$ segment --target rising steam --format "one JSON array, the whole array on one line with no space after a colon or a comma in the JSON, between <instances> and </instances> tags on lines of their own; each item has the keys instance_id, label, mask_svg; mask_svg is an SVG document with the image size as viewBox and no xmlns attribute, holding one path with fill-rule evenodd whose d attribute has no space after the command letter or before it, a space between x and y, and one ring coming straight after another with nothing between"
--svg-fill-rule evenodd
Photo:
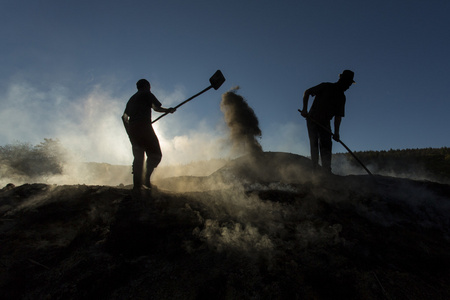
<instances>
[{"instance_id":1,"label":"rising steam","mask_svg":"<svg viewBox=\"0 0 450 300\"><path fill-rule=\"evenodd\" d=\"M230 136L234 154L249 154L254 155L262 153L262 147L256 137L261 137L262 133L259 127L259 122L252 108L248 104L242 96L235 93L239 87L236 88L223 94L221 104L221 109L224 114L225 121L230 131Z\"/></svg>"}]
</instances>

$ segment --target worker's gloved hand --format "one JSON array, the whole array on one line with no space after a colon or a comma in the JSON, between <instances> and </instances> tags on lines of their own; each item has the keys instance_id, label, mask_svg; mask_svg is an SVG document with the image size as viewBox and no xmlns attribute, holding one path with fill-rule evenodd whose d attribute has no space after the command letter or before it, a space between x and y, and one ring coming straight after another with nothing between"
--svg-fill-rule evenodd
<instances>
[{"instance_id":1,"label":"worker's gloved hand","mask_svg":"<svg viewBox=\"0 0 450 300\"><path fill-rule=\"evenodd\" d=\"M338 134L333 134L333 139L338 142L340 141L340 135Z\"/></svg>"},{"instance_id":2,"label":"worker's gloved hand","mask_svg":"<svg viewBox=\"0 0 450 300\"><path fill-rule=\"evenodd\" d=\"M167 112L171 113L174 113L176 110L177 109L172 107L168 109L169 111Z\"/></svg>"},{"instance_id":3,"label":"worker's gloved hand","mask_svg":"<svg viewBox=\"0 0 450 300\"><path fill-rule=\"evenodd\" d=\"M302 116L306 118L308 117L308 113L307 110L302 110L304 111L300 111Z\"/></svg>"}]
</instances>

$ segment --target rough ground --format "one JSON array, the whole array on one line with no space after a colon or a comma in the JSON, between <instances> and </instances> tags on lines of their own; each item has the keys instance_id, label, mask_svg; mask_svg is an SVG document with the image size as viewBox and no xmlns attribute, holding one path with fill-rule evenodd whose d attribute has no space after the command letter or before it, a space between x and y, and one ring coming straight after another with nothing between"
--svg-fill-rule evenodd
<instances>
[{"instance_id":1,"label":"rough ground","mask_svg":"<svg viewBox=\"0 0 450 300\"><path fill-rule=\"evenodd\" d=\"M307 159L292 154L264 153L261 157L237 159L210 176L169 178L157 183L158 189L138 197L127 187L120 188L107 186L27 184L3 189L0 193L0 299L337 299L450 299L450 185L378 176L313 176Z\"/></svg>"}]
</instances>

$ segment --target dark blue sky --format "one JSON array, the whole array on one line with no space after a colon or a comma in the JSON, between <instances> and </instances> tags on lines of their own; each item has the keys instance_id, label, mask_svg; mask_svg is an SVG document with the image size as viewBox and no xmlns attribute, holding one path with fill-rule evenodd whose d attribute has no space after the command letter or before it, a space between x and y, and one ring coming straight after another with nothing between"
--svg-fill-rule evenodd
<instances>
[{"instance_id":1,"label":"dark blue sky","mask_svg":"<svg viewBox=\"0 0 450 300\"><path fill-rule=\"evenodd\" d=\"M17 141L37 143L46 138L59 138L82 155L83 159L116 163L127 163L131 156L120 118L126 102L135 90L135 82L142 77L152 81L153 91L165 106L174 106L209 85L208 79L216 69L221 69L227 79L220 91L210 91L183 107L175 114L161 119L156 127L160 136L166 163L179 162L212 157L224 151L223 141L226 136L220 106L221 94L235 86L241 86L240 92L258 116L263 134L261 142L265 151L282 151L309 155L305 122L297 113L304 90L323 81L336 81L342 69L353 69L357 83L347 91L346 117L342 121L341 138L354 151L450 146L448 137L450 102L449 70L450 2L442 1L146 1L38 1L4 0L0 6L0 31L2 38L0 84L1 118L5 125L0 132L0 145ZM334 152L346 151L337 143Z\"/></svg>"}]
</instances>

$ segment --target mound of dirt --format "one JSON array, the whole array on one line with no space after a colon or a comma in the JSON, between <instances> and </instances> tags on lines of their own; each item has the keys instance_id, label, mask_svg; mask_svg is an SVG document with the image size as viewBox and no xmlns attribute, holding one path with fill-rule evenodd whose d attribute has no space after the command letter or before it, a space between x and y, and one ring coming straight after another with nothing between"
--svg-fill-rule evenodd
<instances>
[{"instance_id":1,"label":"mound of dirt","mask_svg":"<svg viewBox=\"0 0 450 300\"><path fill-rule=\"evenodd\" d=\"M378 176L313 176L307 159L289 154L265 153L262 157L237 159L209 176L165 179L150 193L135 195L131 189L105 186L27 184L3 189L0 193L0 299L7 299L339 299L450 299L450 185ZM197 185L186 192L183 188L189 186L189 179Z\"/></svg>"},{"instance_id":2,"label":"mound of dirt","mask_svg":"<svg viewBox=\"0 0 450 300\"><path fill-rule=\"evenodd\" d=\"M167 178L158 181L157 185L162 188L174 191L202 191L233 188L242 185L247 186L256 184L281 183L301 183L317 179L313 174L311 161L305 157L289 153L275 152L264 152L254 156L248 155L235 159L213 173L209 176L183 176Z\"/></svg>"}]
</instances>

